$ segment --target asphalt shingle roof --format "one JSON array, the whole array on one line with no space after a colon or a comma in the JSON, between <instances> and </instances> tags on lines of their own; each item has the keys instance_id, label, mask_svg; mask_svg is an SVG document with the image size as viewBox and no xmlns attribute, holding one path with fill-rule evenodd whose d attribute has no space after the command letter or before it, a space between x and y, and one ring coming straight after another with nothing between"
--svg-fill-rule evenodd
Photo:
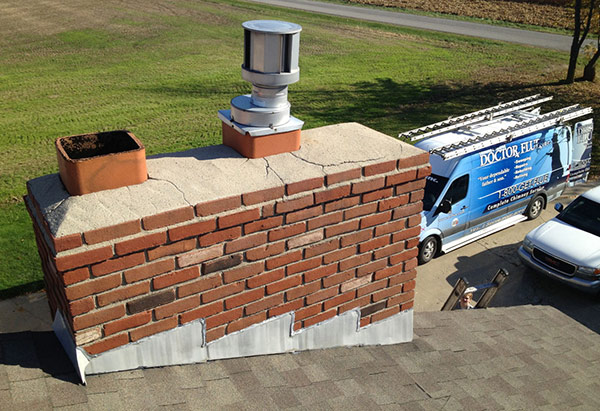
<instances>
[{"instance_id":1,"label":"asphalt shingle roof","mask_svg":"<svg viewBox=\"0 0 600 411\"><path fill-rule=\"evenodd\" d=\"M148 369L89 376L87 386L80 385L73 369L52 332L27 332L0 334L0 409L116 410L127 409L180 409L187 410L228 408L243 409L387 409L426 410L437 409L483 410L506 409L600 409L600 336L553 308L546 306L520 306L466 311L415 313L415 337L412 342L398 345L342 348L217 361L199 364Z\"/></svg>"}]
</instances>

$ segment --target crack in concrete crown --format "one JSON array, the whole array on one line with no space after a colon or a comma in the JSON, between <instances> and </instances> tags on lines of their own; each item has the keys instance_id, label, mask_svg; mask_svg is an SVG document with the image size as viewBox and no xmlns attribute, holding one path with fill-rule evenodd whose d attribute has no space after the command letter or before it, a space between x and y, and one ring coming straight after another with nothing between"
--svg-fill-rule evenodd
<instances>
[{"instance_id":1,"label":"crack in concrete crown","mask_svg":"<svg viewBox=\"0 0 600 411\"><path fill-rule=\"evenodd\" d=\"M266 176L268 177L270 171L279 179L282 184L286 184L285 183L283 179L275 170L275 169L270 166L269 161L265 158L263 158L264 162L266 163L266 167L265 172L266 170Z\"/></svg>"},{"instance_id":2,"label":"crack in concrete crown","mask_svg":"<svg viewBox=\"0 0 600 411\"><path fill-rule=\"evenodd\" d=\"M346 164L354 164L381 160L385 158L381 156L380 157L364 159L360 160L352 160L342 161L337 163L323 164L311 161L301 157L295 153L289 153L293 156L299 160L309 164L321 167L322 170L325 174L325 167L331 167L338 166Z\"/></svg>"},{"instance_id":3,"label":"crack in concrete crown","mask_svg":"<svg viewBox=\"0 0 600 411\"><path fill-rule=\"evenodd\" d=\"M153 177L148 177L148 180L162 181L171 184L175 189L181 193L183 199L188 205L193 206L193 205L186 197L185 192L180 189L175 183L169 180L165 179L161 179Z\"/></svg>"}]
</instances>

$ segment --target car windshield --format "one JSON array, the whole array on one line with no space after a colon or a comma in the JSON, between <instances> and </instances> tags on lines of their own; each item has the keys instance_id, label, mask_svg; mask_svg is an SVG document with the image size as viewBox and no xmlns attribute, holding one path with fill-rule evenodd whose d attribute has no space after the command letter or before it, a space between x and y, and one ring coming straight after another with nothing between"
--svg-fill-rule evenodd
<instances>
[{"instance_id":1,"label":"car windshield","mask_svg":"<svg viewBox=\"0 0 600 411\"><path fill-rule=\"evenodd\" d=\"M565 208L557 217L560 220L577 228L598 236L600 236L600 204L584 197L580 196Z\"/></svg>"},{"instance_id":2,"label":"car windshield","mask_svg":"<svg viewBox=\"0 0 600 411\"><path fill-rule=\"evenodd\" d=\"M424 192L423 205L423 209L427 211L431 210L447 183L449 179L435 174L432 174L426 178L426 183Z\"/></svg>"}]
</instances>

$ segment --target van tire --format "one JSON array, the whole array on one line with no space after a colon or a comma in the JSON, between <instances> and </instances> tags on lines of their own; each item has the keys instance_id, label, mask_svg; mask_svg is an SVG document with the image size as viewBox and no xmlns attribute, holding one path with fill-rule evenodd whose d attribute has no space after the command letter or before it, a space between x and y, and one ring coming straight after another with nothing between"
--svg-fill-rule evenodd
<instances>
[{"instance_id":1,"label":"van tire","mask_svg":"<svg viewBox=\"0 0 600 411\"><path fill-rule=\"evenodd\" d=\"M435 236L428 236L419 246L419 251L418 258L419 264L425 264L432 260L438 253L439 249L439 243Z\"/></svg>"},{"instance_id":2,"label":"van tire","mask_svg":"<svg viewBox=\"0 0 600 411\"><path fill-rule=\"evenodd\" d=\"M543 196L537 195L532 199L527 208L525 214L529 220L533 220L537 218L542 212L545 206L545 200Z\"/></svg>"}]
</instances>

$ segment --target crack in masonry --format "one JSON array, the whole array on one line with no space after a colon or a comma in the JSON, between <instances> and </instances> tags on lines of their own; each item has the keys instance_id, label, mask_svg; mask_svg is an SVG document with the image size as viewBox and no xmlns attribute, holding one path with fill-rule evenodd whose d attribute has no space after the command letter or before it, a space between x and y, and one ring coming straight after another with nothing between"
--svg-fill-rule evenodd
<instances>
[{"instance_id":1,"label":"crack in masonry","mask_svg":"<svg viewBox=\"0 0 600 411\"><path fill-rule=\"evenodd\" d=\"M385 157L379 157L360 160L350 161L343 161L338 163L324 164L313 162L298 156L296 153L290 153L291 155L300 160L307 163L308 164L315 165L321 167L324 172L325 167L330 167L337 166L345 164L353 164L366 162L371 161L375 161L383 159Z\"/></svg>"},{"instance_id":2,"label":"crack in masonry","mask_svg":"<svg viewBox=\"0 0 600 411\"><path fill-rule=\"evenodd\" d=\"M423 393L427 395L430 399L433 398L418 382L415 382L415 384Z\"/></svg>"},{"instance_id":3,"label":"crack in masonry","mask_svg":"<svg viewBox=\"0 0 600 411\"><path fill-rule=\"evenodd\" d=\"M161 179L153 177L149 177L148 180L164 181L172 185L176 190L180 192L184 200L188 205L193 206L190 202L186 197L185 193L174 183L173 182L166 179Z\"/></svg>"},{"instance_id":4,"label":"crack in masonry","mask_svg":"<svg viewBox=\"0 0 600 411\"><path fill-rule=\"evenodd\" d=\"M276 177L280 180L282 184L286 184L285 183L282 177L270 166L269 161L265 158L263 158L266 164L266 173L267 177L269 174L269 170L274 173Z\"/></svg>"}]
</instances>

